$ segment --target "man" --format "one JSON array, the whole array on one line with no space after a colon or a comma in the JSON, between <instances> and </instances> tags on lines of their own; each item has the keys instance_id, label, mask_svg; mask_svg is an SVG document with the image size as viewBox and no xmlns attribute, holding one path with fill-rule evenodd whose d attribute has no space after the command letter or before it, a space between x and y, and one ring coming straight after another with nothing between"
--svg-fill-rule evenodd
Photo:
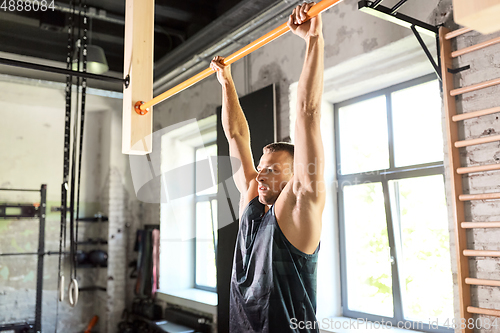
<instances>
[{"instance_id":1,"label":"man","mask_svg":"<svg viewBox=\"0 0 500 333\"><path fill-rule=\"evenodd\" d=\"M242 164L233 177L241 195L240 210L240 226L237 238L231 282L230 332L319 332L315 316L316 306L316 267L321 229L321 220L325 202L324 173L324 154L320 131L320 109L323 86L323 58L324 46L321 17L317 16L306 22L307 12L314 4L306 3L295 8L287 23L291 31L305 40L306 44L305 60L297 91L297 112L295 136L295 146L285 143L276 143L265 146L257 170L253 164L248 125L240 105L229 67L222 64L223 58L215 57L210 66L215 70L223 91L222 122L225 134L229 142L231 156L238 158Z\"/></svg>"}]
</instances>

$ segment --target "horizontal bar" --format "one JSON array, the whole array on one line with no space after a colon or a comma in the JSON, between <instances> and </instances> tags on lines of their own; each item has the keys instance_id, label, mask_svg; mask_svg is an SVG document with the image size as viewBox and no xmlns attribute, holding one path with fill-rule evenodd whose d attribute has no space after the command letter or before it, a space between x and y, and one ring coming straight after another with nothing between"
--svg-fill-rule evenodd
<instances>
[{"instance_id":1,"label":"horizontal bar","mask_svg":"<svg viewBox=\"0 0 500 333\"><path fill-rule=\"evenodd\" d=\"M500 199L500 193L486 193L484 194L472 194L464 195L466 194L459 195L459 200L462 201L479 200L483 200Z\"/></svg>"},{"instance_id":2,"label":"horizontal bar","mask_svg":"<svg viewBox=\"0 0 500 333\"><path fill-rule=\"evenodd\" d=\"M237 51L224 59L224 64L228 65L233 63L247 55L288 32L289 30L286 22L273 30ZM145 110L167 99L200 81L212 75L214 72L210 67L172 88L140 106L140 110ZM308 12L308 19L315 16L343 0L323 0L312 7Z\"/></svg>"},{"instance_id":3,"label":"horizontal bar","mask_svg":"<svg viewBox=\"0 0 500 333\"><path fill-rule=\"evenodd\" d=\"M38 215L32 215L34 216L28 215L30 216L16 215L0 215L0 219L7 220L21 220L30 219L32 220L38 217Z\"/></svg>"},{"instance_id":4,"label":"horizontal bar","mask_svg":"<svg viewBox=\"0 0 500 333\"><path fill-rule=\"evenodd\" d=\"M480 228L500 228L500 222L462 222L461 225L461 227L465 229Z\"/></svg>"},{"instance_id":5,"label":"horizontal bar","mask_svg":"<svg viewBox=\"0 0 500 333\"><path fill-rule=\"evenodd\" d=\"M43 71L73 76L104 81L120 82L126 85L127 79L119 78L114 77L83 72L70 70L62 68L31 63L14 60L2 58L0 58L0 64L11 66L24 68Z\"/></svg>"},{"instance_id":6,"label":"horizontal bar","mask_svg":"<svg viewBox=\"0 0 500 333\"><path fill-rule=\"evenodd\" d=\"M463 27L465 28L461 28L448 33L445 35L445 39L448 40L456 37L469 32L473 30L471 28Z\"/></svg>"},{"instance_id":7,"label":"horizontal bar","mask_svg":"<svg viewBox=\"0 0 500 333\"><path fill-rule=\"evenodd\" d=\"M3 256L13 256L22 255L20 256L27 255L57 255L60 253L57 251L50 251L46 252L40 252L42 253L36 252L29 252L5 253L0 253L0 257ZM61 254L70 254L70 252L61 252Z\"/></svg>"},{"instance_id":8,"label":"horizontal bar","mask_svg":"<svg viewBox=\"0 0 500 333\"><path fill-rule=\"evenodd\" d=\"M464 250L463 253L464 256L476 257L480 256L483 257L500 257L500 251L484 250Z\"/></svg>"},{"instance_id":9,"label":"horizontal bar","mask_svg":"<svg viewBox=\"0 0 500 333\"><path fill-rule=\"evenodd\" d=\"M500 43L500 36L496 38L492 39L475 45L452 52L451 57L456 57L484 48L495 44Z\"/></svg>"},{"instance_id":10,"label":"horizontal bar","mask_svg":"<svg viewBox=\"0 0 500 333\"><path fill-rule=\"evenodd\" d=\"M495 316L500 317L500 310L488 309L480 308L469 306L468 305L467 310L470 313L486 315Z\"/></svg>"},{"instance_id":11,"label":"horizontal bar","mask_svg":"<svg viewBox=\"0 0 500 333\"><path fill-rule=\"evenodd\" d=\"M464 174L478 172L484 172L489 171L500 170L500 164L491 164L489 165L476 166L468 167L462 167L457 169L457 173L460 174Z\"/></svg>"},{"instance_id":12,"label":"horizontal bar","mask_svg":"<svg viewBox=\"0 0 500 333\"><path fill-rule=\"evenodd\" d=\"M0 253L0 256L8 256L25 255L37 255L40 253L36 252L30 252L22 253L18 252L20 253Z\"/></svg>"},{"instance_id":13,"label":"horizontal bar","mask_svg":"<svg viewBox=\"0 0 500 333\"><path fill-rule=\"evenodd\" d=\"M99 286L90 286L88 287L83 287L79 288L79 291L93 291L97 290L102 291L106 291L107 289L103 287Z\"/></svg>"},{"instance_id":14,"label":"horizontal bar","mask_svg":"<svg viewBox=\"0 0 500 333\"><path fill-rule=\"evenodd\" d=\"M13 323L1 324L0 327L0 331L15 331L15 332L26 329L33 329L35 325L35 322L31 322L25 321L27 322Z\"/></svg>"},{"instance_id":15,"label":"horizontal bar","mask_svg":"<svg viewBox=\"0 0 500 333\"><path fill-rule=\"evenodd\" d=\"M500 286L500 280L492 280L482 279L470 278L466 278L465 281L467 284L474 285L493 286Z\"/></svg>"},{"instance_id":16,"label":"horizontal bar","mask_svg":"<svg viewBox=\"0 0 500 333\"><path fill-rule=\"evenodd\" d=\"M12 189L4 188L0 188L0 191L20 191L35 192L39 192L42 190L38 189L36 190L28 189Z\"/></svg>"},{"instance_id":17,"label":"horizontal bar","mask_svg":"<svg viewBox=\"0 0 500 333\"><path fill-rule=\"evenodd\" d=\"M466 87L455 89L450 91L450 95L452 96L456 96L462 94L474 91L486 88L500 84L500 78L496 79L484 82Z\"/></svg>"},{"instance_id":18,"label":"horizontal bar","mask_svg":"<svg viewBox=\"0 0 500 333\"><path fill-rule=\"evenodd\" d=\"M382 177L388 180L394 180L411 177L416 177L435 174L442 173L444 172L444 166L442 161L437 163L431 163L420 166L414 167L400 167L393 170L379 170L371 172L370 174L362 173L339 175L337 180L339 184L348 184L351 182L362 179L362 180L378 182L380 179Z\"/></svg>"},{"instance_id":19,"label":"horizontal bar","mask_svg":"<svg viewBox=\"0 0 500 333\"><path fill-rule=\"evenodd\" d=\"M472 112L469 112L453 116L452 120L456 122L477 117L500 112L500 107L493 107L495 108L491 108Z\"/></svg>"},{"instance_id":20,"label":"horizontal bar","mask_svg":"<svg viewBox=\"0 0 500 333\"><path fill-rule=\"evenodd\" d=\"M89 245L104 244L108 244L108 241L104 240L99 240L101 241L87 241L77 242L78 245Z\"/></svg>"},{"instance_id":21,"label":"horizontal bar","mask_svg":"<svg viewBox=\"0 0 500 333\"><path fill-rule=\"evenodd\" d=\"M455 142L455 147L458 148L474 145L489 143L497 141L500 141L500 135L496 135L494 136L490 136L474 139L464 140Z\"/></svg>"},{"instance_id":22,"label":"horizontal bar","mask_svg":"<svg viewBox=\"0 0 500 333\"><path fill-rule=\"evenodd\" d=\"M99 216L95 217L91 217L77 218L76 221L83 222L95 222L93 223L101 222L105 222L109 220L110 219L106 216Z\"/></svg>"}]
</instances>

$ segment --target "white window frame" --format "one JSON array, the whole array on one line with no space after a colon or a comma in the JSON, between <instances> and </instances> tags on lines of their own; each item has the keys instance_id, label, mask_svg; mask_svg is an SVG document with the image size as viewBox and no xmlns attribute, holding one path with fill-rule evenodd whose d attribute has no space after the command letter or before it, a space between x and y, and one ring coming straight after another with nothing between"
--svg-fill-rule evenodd
<instances>
[{"instance_id":1,"label":"white window frame","mask_svg":"<svg viewBox=\"0 0 500 333\"><path fill-rule=\"evenodd\" d=\"M397 327L400 322L408 323L413 329L428 332L447 333L455 330L441 326L437 329L431 328L429 324L412 321L404 319L397 260L402 256L395 244L390 200L389 181L417 177L436 175L444 175L444 166L443 161L402 167L395 167L394 160L394 143L392 122L391 93L438 79L434 73L395 85L338 103L334 104L336 164L340 170L341 156L339 134L339 108L376 97L385 95L387 99L387 113L390 168L371 172L342 175L341 170L337 173L338 189L338 211L340 246L341 280L341 296L343 308L342 316L350 318L362 318L366 320L379 323L382 321L391 322L393 327ZM394 261L392 265L392 284L394 308L394 317L392 318L352 310L348 309L346 246L343 187L354 183L381 182L383 189L387 223L387 228L389 239L390 254Z\"/></svg>"}]
</instances>

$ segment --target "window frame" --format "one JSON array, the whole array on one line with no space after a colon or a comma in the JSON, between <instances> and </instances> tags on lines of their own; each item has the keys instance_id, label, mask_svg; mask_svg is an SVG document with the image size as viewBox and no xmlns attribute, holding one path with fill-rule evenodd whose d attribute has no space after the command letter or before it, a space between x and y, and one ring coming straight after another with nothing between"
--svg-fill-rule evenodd
<instances>
[{"instance_id":1,"label":"window frame","mask_svg":"<svg viewBox=\"0 0 500 333\"><path fill-rule=\"evenodd\" d=\"M194 247L192 264L193 262L193 285L195 289L197 289L217 293L217 279L216 282L216 286L212 287L204 285L197 284L196 278L197 268L197 236L197 217L196 206L198 202L209 202L209 203L213 200L217 200L217 193L200 195L197 195L196 188L197 179L196 176L196 152L200 149L214 145L218 146L216 141L212 141L200 146L194 147L194 159L195 163L194 176L194 196L193 205L194 227L194 238L193 247ZM215 242L214 252L216 263L216 272L217 270L217 246ZM216 242L215 239L212 241Z\"/></svg>"},{"instance_id":2,"label":"window frame","mask_svg":"<svg viewBox=\"0 0 500 333\"><path fill-rule=\"evenodd\" d=\"M397 327L398 322L407 322L411 323L412 328L429 332L453 332L453 329L441 326L437 329L432 329L429 324L404 319L398 260L401 256L401 249L397 246L390 200L389 181L394 180L436 175L442 175L444 181L444 165L443 161L400 167L395 167L394 150L394 130L393 126L391 93L439 79L434 73L424 76L341 102L334 104L334 115L335 163L337 170L338 193L337 200L339 227L341 298L343 316L353 318L363 318L369 321L381 322L381 320L392 323L393 327ZM356 180L360 184L366 182L380 182L383 189L387 228L391 259L393 258L391 267L392 277L393 307L394 314L393 318L356 311L349 310L348 306L347 283L347 269L344 200L344 186L356 184ZM389 158L390 163L388 169L343 175L341 171L341 153L339 131L339 108L384 95L386 96L387 119Z\"/></svg>"}]
</instances>

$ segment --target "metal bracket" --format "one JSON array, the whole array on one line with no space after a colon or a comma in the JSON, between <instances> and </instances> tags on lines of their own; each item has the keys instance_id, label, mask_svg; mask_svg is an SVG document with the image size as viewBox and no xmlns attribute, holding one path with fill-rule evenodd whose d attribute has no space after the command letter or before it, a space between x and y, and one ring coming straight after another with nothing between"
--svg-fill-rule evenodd
<instances>
[{"instance_id":1,"label":"metal bracket","mask_svg":"<svg viewBox=\"0 0 500 333\"><path fill-rule=\"evenodd\" d=\"M19 191L40 192L40 204L0 204L0 218L22 218L39 216L38 251L33 253L6 253L0 254L0 256L21 255L37 255L37 273L36 292L35 319L34 323L28 322L22 323L4 324L0 325L0 331L7 331L23 332L28 329L30 333L33 328L35 332L40 333L42 330L42 303L43 281L43 273L45 249L45 226L47 199L47 185L42 183L40 190L14 189L0 189L2 191ZM15 211L8 211L13 209Z\"/></svg>"},{"instance_id":2,"label":"metal bracket","mask_svg":"<svg viewBox=\"0 0 500 333\"><path fill-rule=\"evenodd\" d=\"M470 69L470 65L468 65L458 68L454 69L450 68L447 69L448 72L452 74L456 74L463 71Z\"/></svg>"},{"instance_id":3,"label":"metal bracket","mask_svg":"<svg viewBox=\"0 0 500 333\"><path fill-rule=\"evenodd\" d=\"M0 331L7 331L11 332L13 331L16 333L28 331L32 331L35 326L35 323L26 321L26 322L8 324L4 324L0 325Z\"/></svg>"},{"instance_id":4,"label":"metal bracket","mask_svg":"<svg viewBox=\"0 0 500 333\"><path fill-rule=\"evenodd\" d=\"M379 5L381 1L374 1L362 0L358 2L358 9L363 12L380 18L384 20L389 21L404 27L410 29L413 24L419 32L425 34L429 36L434 37L438 34L438 29L437 27L421 21L406 15L396 12L406 1L401 1L395 6L391 8L386 7Z\"/></svg>"},{"instance_id":5,"label":"metal bracket","mask_svg":"<svg viewBox=\"0 0 500 333\"><path fill-rule=\"evenodd\" d=\"M405 4L408 0L401 0L391 8L385 7L379 4L384 0L367 1L369 0L362 0L358 2L358 8L359 10L387 21L394 23L407 28L411 29L430 62L439 79L442 80L441 76L441 67L439 63L437 64L420 35L422 33L434 38L437 38L438 34L438 27L418 20L406 15L397 12L401 6Z\"/></svg>"},{"instance_id":6,"label":"metal bracket","mask_svg":"<svg viewBox=\"0 0 500 333\"><path fill-rule=\"evenodd\" d=\"M38 217L38 206L33 204L10 204L0 204L0 218L14 219L29 218Z\"/></svg>"},{"instance_id":7,"label":"metal bracket","mask_svg":"<svg viewBox=\"0 0 500 333\"><path fill-rule=\"evenodd\" d=\"M400 0L398 3L391 8L391 13L394 14L399 10L399 8L403 6L407 1L408 0Z\"/></svg>"},{"instance_id":8,"label":"metal bracket","mask_svg":"<svg viewBox=\"0 0 500 333\"><path fill-rule=\"evenodd\" d=\"M124 84L125 88L129 88L128 87L130 83L130 75L127 75L124 80Z\"/></svg>"},{"instance_id":9,"label":"metal bracket","mask_svg":"<svg viewBox=\"0 0 500 333\"><path fill-rule=\"evenodd\" d=\"M375 1L371 3L370 7L372 8L376 8L383 0L375 0Z\"/></svg>"},{"instance_id":10,"label":"metal bracket","mask_svg":"<svg viewBox=\"0 0 500 333\"><path fill-rule=\"evenodd\" d=\"M413 26L412 24L411 29L426 55L434 69L435 72L440 80L442 82L442 78L440 66L436 63L425 43L421 37L414 24Z\"/></svg>"}]
</instances>

